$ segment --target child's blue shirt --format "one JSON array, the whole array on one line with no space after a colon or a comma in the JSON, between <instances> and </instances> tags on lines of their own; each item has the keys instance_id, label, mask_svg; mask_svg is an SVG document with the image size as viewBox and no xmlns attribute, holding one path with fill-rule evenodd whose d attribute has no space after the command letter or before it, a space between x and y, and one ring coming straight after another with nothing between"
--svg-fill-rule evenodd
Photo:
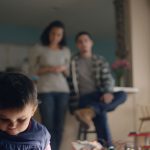
<instances>
[{"instance_id":1,"label":"child's blue shirt","mask_svg":"<svg viewBox=\"0 0 150 150\"><path fill-rule=\"evenodd\" d=\"M19 134L15 136L12 136L5 133L1 131L0 132L0 150L45 150L45 149L50 143L50 135L47 129L42 125L33 119L31 119L31 126L26 131Z\"/></svg>"}]
</instances>

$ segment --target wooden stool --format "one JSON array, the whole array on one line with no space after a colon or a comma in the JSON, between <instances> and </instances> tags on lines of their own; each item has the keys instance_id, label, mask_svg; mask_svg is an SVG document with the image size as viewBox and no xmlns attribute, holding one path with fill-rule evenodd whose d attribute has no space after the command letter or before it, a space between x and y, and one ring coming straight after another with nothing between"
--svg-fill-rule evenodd
<instances>
[{"instance_id":1,"label":"wooden stool","mask_svg":"<svg viewBox=\"0 0 150 150\"><path fill-rule=\"evenodd\" d=\"M80 122L79 126L78 135L77 136L77 140L87 140L87 135L90 134L96 134L96 131L94 130L90 130L86 129Z\"/></svg>"}]
</instances>

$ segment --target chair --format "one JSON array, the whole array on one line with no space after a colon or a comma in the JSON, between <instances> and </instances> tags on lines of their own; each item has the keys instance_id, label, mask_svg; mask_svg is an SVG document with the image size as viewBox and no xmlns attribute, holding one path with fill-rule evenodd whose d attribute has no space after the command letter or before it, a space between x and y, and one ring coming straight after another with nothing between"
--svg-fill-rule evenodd
<instances>
[{"instance_id":1,"label":"chair","mask_svg":"<svg viewBox=\"0 0 150 150\"><path fill-rule=\"evenodd\" d=\"M140 106L140 110L142 117L139 118L140 121L139 132L141 132L144 122L146 122L150 121L150 105L148 106Z\"/></svg>"}]
</instances>

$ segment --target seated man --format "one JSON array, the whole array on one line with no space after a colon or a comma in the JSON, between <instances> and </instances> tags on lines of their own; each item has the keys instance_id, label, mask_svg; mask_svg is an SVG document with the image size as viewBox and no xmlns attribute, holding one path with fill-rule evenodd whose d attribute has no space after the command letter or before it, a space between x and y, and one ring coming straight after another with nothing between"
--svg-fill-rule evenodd
<instances>
[{"instance_id":1,"label":"seated man","mask_svg":"<svg viewBox=\"0 0 150 150\"><path fill-rule=\"evenodd\" d=\"M105 59L101 56L97 56L92 52L93 42L92 38L90 34L86 32L82 32L78 33L75 40L76 40L76 44L78 49L79 49L79 54L75 55L72 59L71 64L71 71L69 81L69 83L71 91L71 97L70 106L73 114L83 123L84 123L88 128L93 120L96 129L98 140L100 143L104 145L104 140L109 150L113 150L114 149L109 128L107 121L107 112L112 111L118 106L123 103L124 103L127 97L125 93L121 91L119 92L113 93L114 81L113 77L112 77L109 65Z\"/></svg>"}]
</instances>

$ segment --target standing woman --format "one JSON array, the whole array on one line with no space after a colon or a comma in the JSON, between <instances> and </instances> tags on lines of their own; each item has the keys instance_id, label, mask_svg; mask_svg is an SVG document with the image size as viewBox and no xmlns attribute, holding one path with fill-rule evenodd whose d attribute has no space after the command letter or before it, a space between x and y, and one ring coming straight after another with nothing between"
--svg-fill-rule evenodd
<instances>
[{"instance_id":1,"label":"standing woman","mask_svg":"<svg viewBox=\"0 0 150 150\"><path fill-rule=\"evenodd\" d=\"M66 79L69 73L70 53L70 51L66 46L65 28L62 22L58 21L55 21L46 27L41 36L41 41L42 45L36 45L34 49L35 50L31 52L30 66L33 74L38 76L37 87L38 85L39 99L41 100L41 104L39 105L40 115L41 113L42 122L47 128L51 134L51 142L52 150L59 150L59 149L61 142L64 124L65 114L67 107L69 96L69 88Z\"/></svg>"}]
</instances>

